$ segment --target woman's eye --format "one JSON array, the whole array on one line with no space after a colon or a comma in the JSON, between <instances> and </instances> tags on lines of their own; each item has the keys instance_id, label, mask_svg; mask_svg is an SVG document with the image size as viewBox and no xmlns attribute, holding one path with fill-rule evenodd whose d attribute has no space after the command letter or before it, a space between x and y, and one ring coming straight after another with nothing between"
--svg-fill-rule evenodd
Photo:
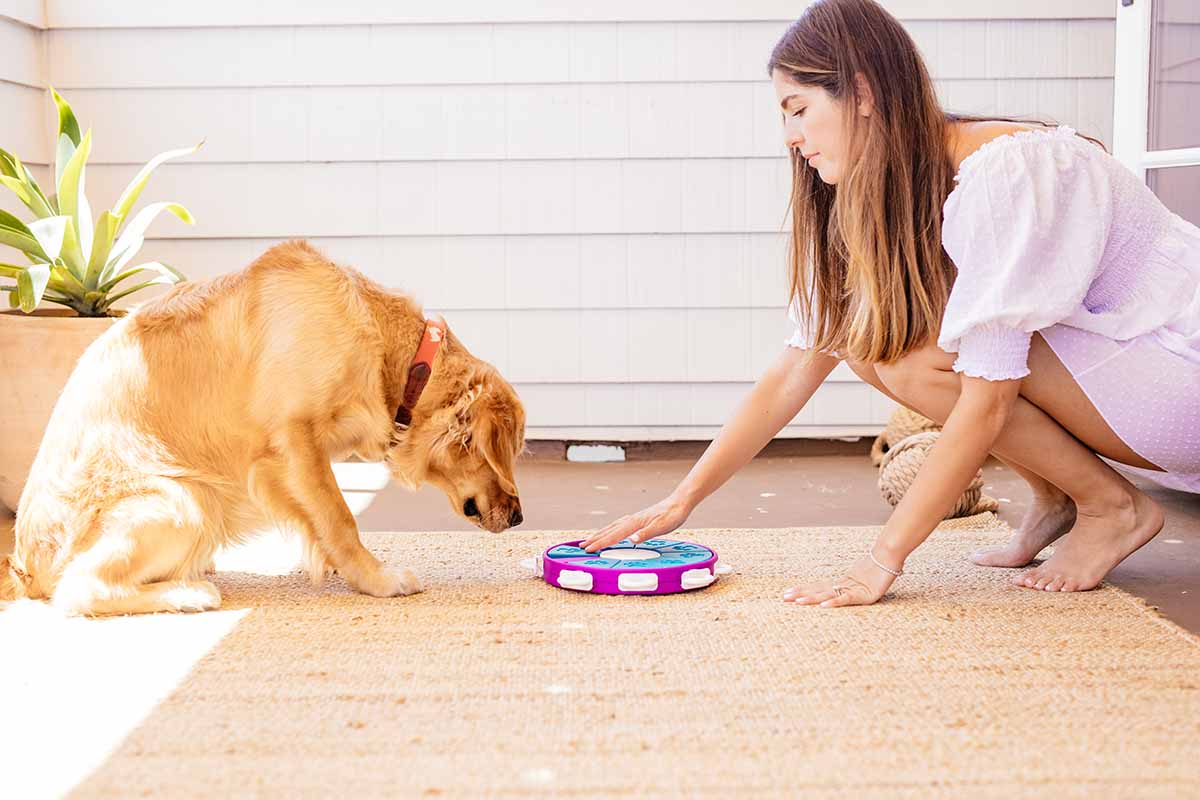
<instances>
[{"instance_id":1,"label":"woman's eye","mask_svg":"<svg viewBox=\"0 0 1200 800\"><path fill-rule=\"evenodd\" d=\"M800 108L793 112L791 116L799 116L807 109L803 108Z\"/></svg>"}]
</instances>

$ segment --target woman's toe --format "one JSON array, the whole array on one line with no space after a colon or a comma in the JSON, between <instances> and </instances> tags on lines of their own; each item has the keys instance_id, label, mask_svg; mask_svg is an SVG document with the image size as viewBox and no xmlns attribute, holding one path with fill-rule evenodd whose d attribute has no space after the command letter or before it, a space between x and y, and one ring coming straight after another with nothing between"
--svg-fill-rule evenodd
<instances>
[{"instance_id":1,"label":"woman's toe","mask_svg":"<svg viewBox=\"0 0 1200 800\"><path fill-rule=\"evenodd\" d=\"M1017 585L1027 588L1036 588L1037 583L1042 577L1042 573L1040 568L1035 568L1024 573L1016 578L1014 581Z\"/></svg>"}]
</instances>

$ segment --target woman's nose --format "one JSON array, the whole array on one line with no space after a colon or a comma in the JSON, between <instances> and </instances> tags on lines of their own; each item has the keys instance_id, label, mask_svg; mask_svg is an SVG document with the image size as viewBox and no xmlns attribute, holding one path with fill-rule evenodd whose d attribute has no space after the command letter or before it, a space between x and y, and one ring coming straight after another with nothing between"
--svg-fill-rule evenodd
<instances>
[{"instance_id":1,"label":"woman's nose","mask_svg":"<svg viewBox=\"0 0 1200 800\"><path fill-rule=\"evenodd\" d=\"M797 126L789 125L785 123L784 130L784 134L785 144L788 150L798 149L802 149L802 145L804 141L802 133Z\"/></svg>"}]
</instances>

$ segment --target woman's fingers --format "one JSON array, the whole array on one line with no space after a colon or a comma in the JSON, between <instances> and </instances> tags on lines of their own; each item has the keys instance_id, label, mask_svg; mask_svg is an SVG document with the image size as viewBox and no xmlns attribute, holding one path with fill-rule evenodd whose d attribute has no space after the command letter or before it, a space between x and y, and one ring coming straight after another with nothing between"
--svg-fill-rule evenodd
<instances>
[{"instance_id":1,"label":"woman's fingers","mask_svg":"<svg viewBox=\"0 0 1200 800\"><path fill-rule=\"evenodd\" d=\"M617 519L585 538L581 545L584 546L591 543L608 537L614 532L621 529L629 522L630 517L627 515Z\"/></svg>"},{"instance_id":2,"label":"woman's fingers","mask_svg":"<svg viewBox=\"0 0 1200 800\"><path fill-rule=\"evenodd\" d=\"M609 534L613 528L623 520L623 519L610 523L601 529L590 534L581 541L579 546L586 549L593 543L603 538Z\"/></svg>"},{"instance_id":3,"label":"woman's fingers","mask_svg":"<svg viewBox=\"0 0 1200 800\"><path fill-rule=\"evenodd\" d=\"M585 539L580 545L584 549L591 552L620 541L625 538L631 532L640 528L642 524L634 517L624 517Z\"/></svg>"},{"instance_id":4,"label":"woman's fingers","mask_svg":"<svg viewBox=\"0 0 1200 800\"><path fill-rule=\"evenodd\" d=\"M793 602L799 605L817 605L828 608L875 603L875 598L871 596L868 587L855 580L848 578L840 581L829 581L818 584L804 585L784 590L783 599L787 602Z\"/></svg>"},{"instance_id":5,"label":"woman's fingers","mask_svg":"<svg viewBox=\"0 0 1200 800\"><path fill-rule=\"evenodd\" d=\"M661 503L634 514L628 515L619 519L580 541L580 547L590 552L609 546L628 538L636 544L673 531L686 519L686 515L682 515L673 507Z\"/></svg>"},{"instance_id":6,"label":"woman's fingers","mask_svg":"<svg viewBox=\"0 0 1200 800\"><path fill-rule=\"evenodd\" d=\"M835 595L834 590L827 584L818 584L795 587L784 592L784 599L802 605L809 605L819 603Z\"/></svg>"},{"instance_id":7,"label":"woman's fingers","mask_svg":"<svg viewBox=\"0 0 1200 800\"><path fill-rule=\"evenodd\" d=\"M655 515L651 520L629 535L629 539L634 543L640 543L656 537L664 533L669 532L674 529L671 525L663 520L661 515Z\"/></svg>"},{"instance_id":8,"label":"woman's fingers","mask_svg":"<svg viewBox=\"0 0 1200 800\"><path fill-rule=\"evenodd\" d=\"M634 544L640 543L653 538L658 535L657 530L663 526L652 523L630 534L628 538Z\"/></svg>"},{"instance_id":9,"label":"woman's fingers","mask_svg":"<svg viewBox=\"0 0 1200 800\"><path fill-rule=\"evenodd\" d=\"M820 606L824 608L832 608L853 605L858 605L868 602L865 598L861 596L861 591L856 587L848 587L839 585L836 589L833 597L828 598L821 602Z\"/></svg>"}]
</instances>

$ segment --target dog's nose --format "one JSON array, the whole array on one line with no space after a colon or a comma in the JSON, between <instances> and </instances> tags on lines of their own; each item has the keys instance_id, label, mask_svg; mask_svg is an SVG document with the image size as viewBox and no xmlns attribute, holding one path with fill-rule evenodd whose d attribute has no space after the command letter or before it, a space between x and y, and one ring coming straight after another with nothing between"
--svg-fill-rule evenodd
<instances>
[{"instance_id":1,"label":"dog's nose","mask_svg":"<svg viewBox=\"0 0 1200 800\"><path fill-rule=\"evenodd\" d=\"M479 516L480 513L473 497L464 503L463 510L464 517L474 517Z\"/></svg>"},{"instance_id":2,"label":"dog's nose","mask_svg":"<svg viewBox=\"0 0 1200 800\"><path fill-rule=\"evenodd\" d=\"M523 516L520 508L516 508L511 512L509 520L509 526L514 527L519 526L523 521Z\"/></svg>"}]
</instances>

